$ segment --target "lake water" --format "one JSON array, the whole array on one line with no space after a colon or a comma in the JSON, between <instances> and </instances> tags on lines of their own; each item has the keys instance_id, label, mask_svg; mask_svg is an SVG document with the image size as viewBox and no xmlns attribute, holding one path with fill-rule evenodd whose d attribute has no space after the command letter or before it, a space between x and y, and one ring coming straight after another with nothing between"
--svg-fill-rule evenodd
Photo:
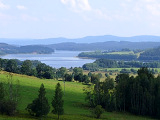
<instances>
[{"instance_id":1,"label":"lake water","mask_svg":"<svg viewBox=\"0 0 160 120\"><path fill-rule=\"evenodd\" d=\"M76 57L81 51L55 51L55 53L51 54L10 54L3 56L1 56L1 58L6 59L18 59L22 61L27 60L37 60L41 61L41 62L53 67L57 68L64 67L68 68L73 67L81 67L86 63L91 63L95 61L96 60L90 59L83 59Z\"/></svg>"}]
</instances>

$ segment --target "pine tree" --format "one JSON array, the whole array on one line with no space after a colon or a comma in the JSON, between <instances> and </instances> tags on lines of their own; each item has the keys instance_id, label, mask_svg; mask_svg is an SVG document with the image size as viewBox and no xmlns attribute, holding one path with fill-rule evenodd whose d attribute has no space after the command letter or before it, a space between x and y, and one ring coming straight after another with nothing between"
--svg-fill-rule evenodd
<instances>
[{"instance_id":1,"label":"pine tree","mask_svg":"<svg viewBox=\"0 0 160 120\"><path fill-rule=\"evenodd\" d=\"M0 113L3 113L3 109L4 97L4 90L3 83L0 83Z\"/></svg>"},{"instance_id":2,"label":"pine tree","mask_svg":"<svg viewBox=\"0 0 160 120\"><path fill-rule=\"evenodd\" d=\"M27 106L27 108L26 108L29 113L34 116L40 117L48 114L50 110L50 108L47 98L45 96L46 92L45 91L44 85L42 83L41 86L39 90L39 94L37 99L36 97L35 101L34 99L32 103Z\"/></svg>"},{"instance_id":3,"label":"pine tree","mask_svg":"<svg viewBox=\"0 0 160 120\"><path fill-rule=\"evenodd\" d=\"M62 100L63 94L62 89L60 83L57 83L55 93L55 95L53 99L52 104L53 110L52 111L53 113L58 115L58 119L59 119L59 115L60 115L64 114L63 103L64 103L63 98Z\"/></svg>"}]
</instances>

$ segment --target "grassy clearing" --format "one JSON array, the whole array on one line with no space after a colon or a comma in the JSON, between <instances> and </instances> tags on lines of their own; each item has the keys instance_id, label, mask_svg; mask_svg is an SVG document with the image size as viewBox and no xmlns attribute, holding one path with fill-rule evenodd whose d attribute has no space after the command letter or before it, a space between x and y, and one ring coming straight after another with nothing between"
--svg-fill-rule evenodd
<instances>
[{"instance_id":1,"label":"grassy clearing","mask_svg":"<svg viewBox=\"0 0 160 120\"><path fill-rule=\"evenodd\" d=\"M55 86L59 81L62 86L62 89L64 84L62 81L52 80L40 79L23 75L14 74L13 77L13 83L14 85L18 79L21 87L20 89L21 99L21 100L18 107L19 114L13 117L9 117L4 115L0 115L0 120L35 120L36 118L29 116L26 110L25 109L28 104L32 102L32 100L36 98L38 95L38 91L41 84L42 83L43 83L46 89L47 94L46 95L49 101L50 104L51 102L53 97ZM80 83L74 82L66 82L65 84L65 88L64 105L65 115L63 115L61 116L61 120L97 120L93 118L89 109L84 107L83 104L87 103L84 101L85 96L83 92L83 88L86 86ZM107 120L152 120L152 119L128 114L126 113L115 113L105 112L102 116L102 118L100 119ZM6 72L0 72L0 81L7 83L7 77L6 77L8 73ZM49 113L49 114L46 118L42 118L46 120L56 119L57 117L58 116L51 114L53 113Z\"/></svg>"},{"instance_id":2,"label":"grassy clearing","mask_svg":"<svg viewBox=\"0 0 160 120\"><path fill-rule=\"evenodd\" d=\"M106 53L109 54L113 54L126 55L134 55L134 52L132 51L123 51L121 52L116 52Z\"/></svg>"}]
</instances>

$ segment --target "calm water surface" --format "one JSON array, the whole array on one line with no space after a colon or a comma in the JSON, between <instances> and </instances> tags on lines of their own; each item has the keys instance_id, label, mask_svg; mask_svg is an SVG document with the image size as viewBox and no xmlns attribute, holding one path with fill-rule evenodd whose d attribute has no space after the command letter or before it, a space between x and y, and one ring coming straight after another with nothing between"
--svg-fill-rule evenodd
<instances>
[{"instance_id":1,"label":"calm water surface","mask_svg":"<svg viewBox=\"0 0 160 120\"><path fill-rule=\"evenodd\" d=\"M1 56L1 58L6 59L18 59L22 61L27 60L37 60L41 61L41 62L56 68L64 67L68 68L73 67L82 67L83 64L87 63L91 63L95 61L96 60L88 59L83 59L75 57L79 55L78 54L82 51L56 51L55 53L51 54L10 54L3 56Z\"/></svg>"}]
</instances>

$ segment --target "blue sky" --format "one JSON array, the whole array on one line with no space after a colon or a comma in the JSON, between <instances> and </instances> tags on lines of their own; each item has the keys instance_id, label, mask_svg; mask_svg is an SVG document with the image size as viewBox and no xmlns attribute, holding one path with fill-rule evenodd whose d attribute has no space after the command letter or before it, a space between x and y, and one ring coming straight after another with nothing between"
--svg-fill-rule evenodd
<instances>
[{"instance_id":1,"label":"blue sky","mask_svg":"<svg viewBox=\"0 0 160 120\"><path fill-rule=\"evenodd\" d=\"M77 38L87 36L108 35L125 36L148 35L155 35L160 36L160 0L0 0L0 38L53 38L60 37L73 38Z\"/></svg>"}]
</instances>

